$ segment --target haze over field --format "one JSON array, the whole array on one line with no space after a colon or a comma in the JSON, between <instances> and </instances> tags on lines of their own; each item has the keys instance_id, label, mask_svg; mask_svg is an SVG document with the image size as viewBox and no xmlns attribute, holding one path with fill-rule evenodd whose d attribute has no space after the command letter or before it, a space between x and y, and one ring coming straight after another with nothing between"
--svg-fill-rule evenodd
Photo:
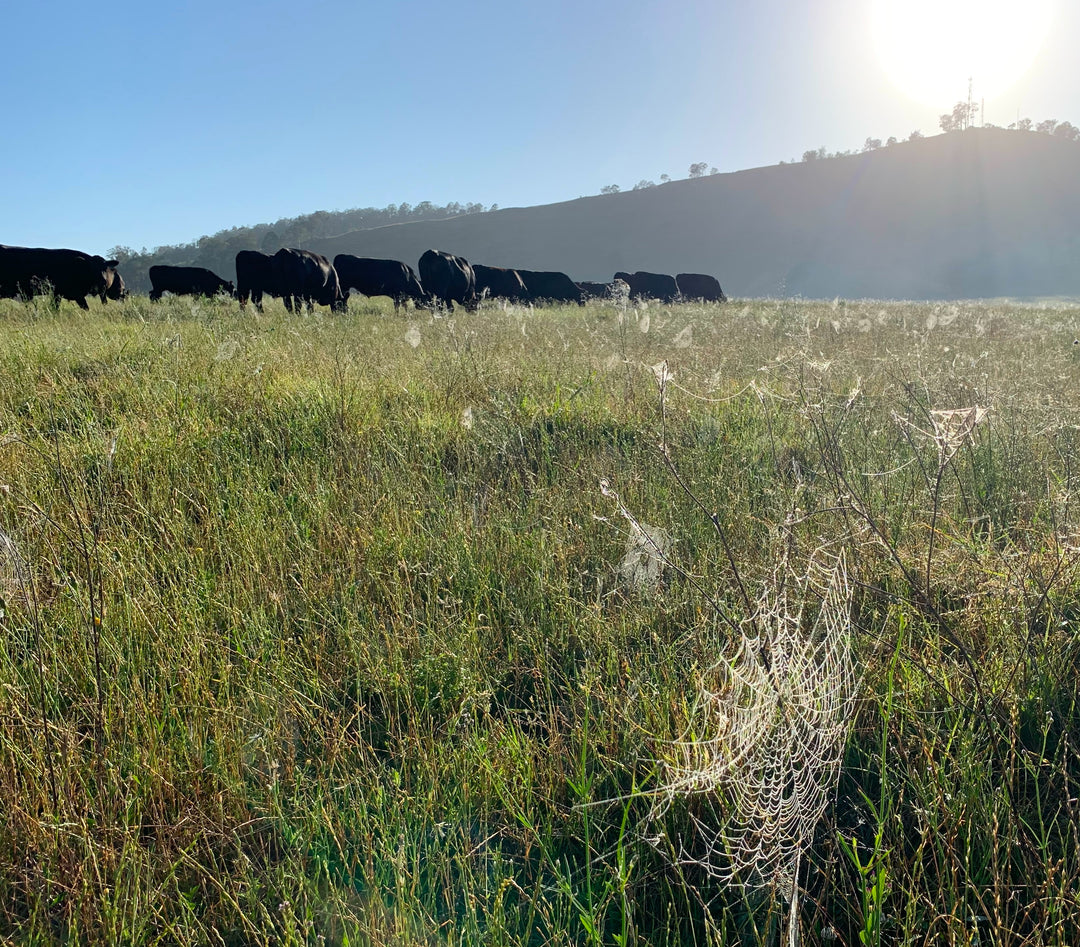
<instances>
[{"instance_id":1,"label":"haze over field","mask_svg":"<svg viewBox=\"0 0 1080 947\"><path fill-rule=\"evenodd\" d=\"M741 297L782 296L915 299L1080 296L1077 236L1080 232L1080 142L1045 133L971 128L854 154L677 181L658 186L531 207L439 217L374 214L310 214L273 227L239 228L149 255L121 256L120 271L132 292L149 292L148 269L155 264L204 266L232 280L237 251L255 247L271 253L282 245L308 247L332 258L339 253L405 261L414 266L428 247L451 249L478 264L561 271L578 280L609 281L616 271L702 272L717 276L728 294Z\"/></svg>"},{"instance_id":2,"label":"haze over field","mask_svg":"<svg viewBox=\"0 0 1080 947\"><path fill-rule=\"evenodd\" d=\"M7 147L0 150L0 178L5 182L0 243L74 247L94 252L190 241L226 228L328 209L433 201L529 206L595 195L605 186L684 177L693 162L728 173L798 158L808 149L859 150L865 139L937 132L939 116L968 95L966 75L985 120L1005 127L1020 117L1074 119L1080 79L1073 65L1073 38L1080 33L1080 9L1064 2L895 4L885 0L835 0L810 6L773 0L751 5L658 6L643 1L517 6L483 2L438 5L426 0L388 5L196 2L168 8L123 2L99 10L64 0L56 4L19 4L5 12L5 31L11 38L0 66L7 102Z\"/></svg>"},{"instance_id":3,"label":"haze over field","mask_svg":"<svg viewBox=\"0 0 1080 947\"><path fill-rule=\"evenodd\" d=\"M341 252L414 261L429 246L451 247L473 261L502 266L564 270L576 279L610 280L615 271L704 272L716 275L729 295L920 299L1080 295L1077 236L1080 232L1080 142L1060 140L1050 135L990 129L972 129L850 156L688 180L626 194L606 195L549 205L389 226L309 242L312 248L331 257Z\"/></svg>"}]
</instances>

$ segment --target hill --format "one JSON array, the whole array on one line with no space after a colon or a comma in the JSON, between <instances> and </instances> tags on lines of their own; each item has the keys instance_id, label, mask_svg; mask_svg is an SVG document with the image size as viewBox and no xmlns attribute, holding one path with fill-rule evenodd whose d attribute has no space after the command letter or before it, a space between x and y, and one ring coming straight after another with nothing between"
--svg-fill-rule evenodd
<instances>
[{"instance_id":1,"label":"hill","mask_svg":"<svg viewBox=\"0 0 1080 947\"><path fill-rule=\"evenodd\" d=\"M308 246L330 256L341 252L414 261L431 246L491 265L563 270L578 280L608 280L616 270L697 271L715 274L729 294L739 296L871 297L916 299L1080 295L1080 144L1040 134L999 129L972 129L899 144L860 154L677 181L638 191L582 198L561 203L380 227L311 241Z\"/></svg>"},{"instance_id":2,"label":"hill","mask_svg":"<svg viewBox=\"0 0 1080 947\"><path fill-rule=\"evenodd\" d=\"M113 247L108 253L120 261L120 269L131 292L148 293L151 288L148 273L150 267L157 264L206 267L230 279L235 277L234 261L238 250L259 249L273 252L280 247L305 247L313 240L352 231L394 223L413 222L482 212L486 210L482 204L452 202L442 206L423 201L413 207L407 203L391 204L384 208L361 207L343 211L319 211L290 218L281 218L274 222L235 227L182 244L158 246L140 251L124 246Z\"/></svg>"}]
</instances>

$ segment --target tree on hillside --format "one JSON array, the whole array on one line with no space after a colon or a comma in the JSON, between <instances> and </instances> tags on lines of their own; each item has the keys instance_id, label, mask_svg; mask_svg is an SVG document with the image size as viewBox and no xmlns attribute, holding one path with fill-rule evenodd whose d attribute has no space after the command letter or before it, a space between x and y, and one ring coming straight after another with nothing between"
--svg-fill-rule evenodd
<instances>
[{"instance_id":1,"label":"tree on hillside","mask_svg":"<svg viewBox=\"0 0 1080 947\"><path fill-rule=\"evenodd\" d=\"M659 177L662 184L669 183L671 179L669 175L661 173Z\"/></svg>"},{"instance_id":2,"label":"tree on hillside","mask_svg":"<svg viewBox=\"0 0 1080 947\"><path fill-rule=\"evenodd\" d=\"M1054 119L1047 119L1037 123L1035 130L1040 133L1045 134L1053 134L1056 126L1058 125L1058 121Z\"/></svg>"},{"instance_id":3,"label":"tree on hillside","mask_svg":"<svg viewBox=\"0 0 1080 947\"><path fill-rule=\"evenodd\" d=\"M882 147L882 140L879 138L874 138L868 137L865 141L862 151L867 152L879 149Z\"/></svg>"},{"instance_id":4,"label":"tree on hillside","mask_svg":"<svg viewBox=\"0 0 1080 947\"><path fill-rule=\"evenodd\" d=\"M698 162L690 164L689 168L689 178L696 178L704 176L708 166L707 162Z\"/></svg>"},{"instance_id":5,"label":"tree on hillside","mask_svg":"<svg viewBox=\"0 0 1080 947\"><path fill-rule=\"evenodd\" d=\"M641 190L653 187L655 186L655 182L645 179L643 179L633 186L634 191Z\"/></svg>"},{"instance_id":6,"label":"tree on hillside","mask_svg":"<svg viewBox=\"0 0 1080 947\"><path fill-rule=\"evenodd\" d=\"M919 130L917 129L912 131L907 140L912 141L922 139L926 136Z\"/></svg>"},{"instance_id":7,"label":"tree on hillside","mask_svg":"<svg viewBox=\"0 0 1080 947\"><path fill-rule=\"evenodd\" d=\"M1060 137L1066 140L1075 141L1080 140L1080 129L1066 121L1057 124L1052 133L1056 137Z\"/></svg>"},{"instance_id":8,"label":"tree on hillside","mask_svg":"<svg viewBox=\"0 0 1080 947\"><path fill-rule=\"evenodd\" d=\"M823 146L822 148L809 150L804 152L801 159L803 162L807 162L815 160L821 160L827 158L827 151Z\"/></svg>"},{"instance_id":9,"label":"tree on hillside","mask_svg":"<svg viewBox=\"0 0 1080 947\"><path fill-rule=\"evenodd\" d=\"M940 115L939 124L943 132L961 131L973 126L978 107L975 103L962 102L957 102L950 114Z\"/></svg>"},{"instance_id":10,"label":"tree on hillside","mask_svg":"<svg viewBox=\"0 0 1080 947\"><path fill-rule=\"evenodd\" d=\"M611 184L602 187L599 192L603 195L617 194L622 189L616 184Z\"/></svg>"}]
</instances>

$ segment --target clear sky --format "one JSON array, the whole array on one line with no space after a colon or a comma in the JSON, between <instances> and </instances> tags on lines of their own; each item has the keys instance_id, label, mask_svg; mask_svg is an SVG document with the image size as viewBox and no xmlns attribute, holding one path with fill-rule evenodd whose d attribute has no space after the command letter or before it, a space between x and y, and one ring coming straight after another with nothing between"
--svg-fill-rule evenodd
<instances>
[{"instance_id":1,"label":"clear sky","mask_svg":"<svg viewBox=\"0 0 1080 947\"><path fill-rule=\"evenodd\" d=\"M0 244L75 247L93 252L185 242L224 229L313 212L428 200L523 206L593 195L610 183L628 189L641 179L682 178L693 161L732 171L800 158L807 149L858 150L866 138L938 133L938 117L968 95L964 79L917 102L887 70L889 36L913 40L880 14L891 0L560 0L347 2L343 0L235 0L90 4L72 0L8 3L0 16L6 38L0 64L3 111L0 137ZM1080 123L1080 72L1075 63L1080 7L1074 0L932 0L909 29L945 40L924 55L947 57L983 25L1019 42L1032 6L1045 6L1044 40L1028 72L986 103L986 121L1005 126L1020 116ZM951 2L992 12L963 18L963 27L935 16ZM930 66L916 61L908 66L925 77ZM920 0L906 0L898 9L920 8Z\"/></svg>"}]
</instances>

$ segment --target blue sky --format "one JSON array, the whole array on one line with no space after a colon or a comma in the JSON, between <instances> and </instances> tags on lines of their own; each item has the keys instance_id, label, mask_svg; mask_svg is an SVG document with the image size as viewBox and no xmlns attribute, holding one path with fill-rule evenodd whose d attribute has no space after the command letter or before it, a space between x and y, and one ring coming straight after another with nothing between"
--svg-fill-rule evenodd
<instances>
[{"instance_id":1,"label":"blue sky","mask_svg":"<svg viewBox=\"0 0 1080 947\"><path fill-rule=\"evenodd\" d=\"M966 95L966 87L947 92L936 107L909 100L885 75L870 37L870 0L761 0L737 3L664 0L439 3L427 0L357 4L338 0L88 4L66 0L8 4L0 18L8 38L0 64L4 104L0 158L0 243L105 251L116 244L139 248L189 241L222 229L323 210L430 200L521 206L577 198L614 183L627 190L640 179L684 178L692 161L731 171L799 158L807 148L858 149L866 138L938 132L938 116ZM987 107L986 119L1005 126L1020 115L1080 122L1080 71L1074 66L1075 40L1080 34L1080 3L1054 0L1054 26L1033 70Z\"/></svg>"}]
</instances>

